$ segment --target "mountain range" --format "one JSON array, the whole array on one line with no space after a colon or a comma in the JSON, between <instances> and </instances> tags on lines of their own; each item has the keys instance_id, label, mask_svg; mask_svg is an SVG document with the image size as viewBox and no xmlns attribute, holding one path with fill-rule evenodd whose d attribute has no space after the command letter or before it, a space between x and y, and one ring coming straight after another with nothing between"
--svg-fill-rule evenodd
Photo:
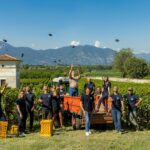
<instances>
[{"instance_id":1,"label":"mountain range","mask_svg":"<svg viewBox=\"0 0 150 150\"><path fill-rule=\"evenodd\" d=\"M103 64L107 65L112 63L114 57L117 52L109 48L98 48L94 46L88 45L81 46L83 45L75 46L68 46L56 49L38 50L33 49L28 47L15 47L7 43L1 42L0 40L0 55L5 54L7 54L19 58L17 59L22 59L24 64L30 64L34 65L47 64L55 65L57 64L68 65L72 64L85 65L90 65ZM141 54L142 55L137 55L144 58L149 61L150 61L150 53L148 57L148 53L147 55Z\"/></svg>"}]
</instances>

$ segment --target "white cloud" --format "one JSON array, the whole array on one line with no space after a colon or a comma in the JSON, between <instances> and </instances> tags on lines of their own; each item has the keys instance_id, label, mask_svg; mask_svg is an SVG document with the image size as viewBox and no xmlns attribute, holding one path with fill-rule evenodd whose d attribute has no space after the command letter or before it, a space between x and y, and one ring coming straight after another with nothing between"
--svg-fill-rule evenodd
<instances>
[{"instance_id":1,"label":"white cloud","mask_svg":"<svg viewBox=\"0 0 150 150\"><path fill-rule=\"evenodd\" d=\"M70 45L73 46L78 46L80 43L80 41L76 41L75 40L71 41Z\"/></svg>"},{"instance_id":2,"label":"white cloud","mask_svg":"<svg viewBox=\"0 0 150 150\"><path fill-rule=\"evenodd\" d=\"M100 48L101 44L100 41L96 40L94 46L98 48Z\"/></svg>"},{"instance_id":3,"label":"white cloud","mask_svg":"<svg viewBox=\"0 0 150 150\"><path fill-rule=\"evenodd\" d=\"M32 49L33 48L36 46L33 42L31 45Z\"/></svg>"}]
</instances>

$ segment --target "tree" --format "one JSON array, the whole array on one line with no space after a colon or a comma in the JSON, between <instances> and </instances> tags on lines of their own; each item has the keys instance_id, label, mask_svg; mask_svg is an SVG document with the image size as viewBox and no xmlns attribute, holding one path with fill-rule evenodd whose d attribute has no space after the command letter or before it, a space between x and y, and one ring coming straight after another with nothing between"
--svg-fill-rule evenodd
<instances>
[{"instance_id":1,"label":"tree","mask_svg":"<svg viewBox=\"0 0 150 150\"><path fill-rule=\"evenodd\" d=\"M142 78L146 76L147 74L148 76L149 71L148 64L144 59L133 57L134 58L129 58L125 61L124 65L124 69L127 75L132 78Z\"/></svg>"},{"instance_id":2,"label":"tree","mask_svg":"<svg viewBox=\"0 0 150 150\"><path fill-rule=\"evenodd\" d=\"M126 73L124 67L124 63L125 63L127 59L134 57L133 51L129 48L127 49L122 49L115 55L113 63L113 67L117 69L121 72L123 77L127 76L126 75Z\"/></svg>"},{"instance_id":3,"label":"tree","mask_svg":"<svg viewBox=\"0 0 150 150\"><path fill-rule=\"evenodd\" d=\"M23 65L23 67L25 70L29 69L29 65L28 64L24 64L26 65Z\"/></svg>"}]
</instances>

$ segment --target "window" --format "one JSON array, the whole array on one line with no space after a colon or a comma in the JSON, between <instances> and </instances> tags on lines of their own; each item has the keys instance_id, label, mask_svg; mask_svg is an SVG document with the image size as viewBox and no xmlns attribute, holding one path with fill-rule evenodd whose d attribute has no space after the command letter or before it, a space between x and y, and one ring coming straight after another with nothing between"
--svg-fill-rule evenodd
<instances>
[{"instance_id":1,"label":"window","mask_svg":"<svg viewBox=\"0 0 150 150\"><path fill-rule=\"evenodd\" d=\"M1 86L4 86L6 84L6 80L2 79L1 82Z\"/></svg>"}]
</instances>

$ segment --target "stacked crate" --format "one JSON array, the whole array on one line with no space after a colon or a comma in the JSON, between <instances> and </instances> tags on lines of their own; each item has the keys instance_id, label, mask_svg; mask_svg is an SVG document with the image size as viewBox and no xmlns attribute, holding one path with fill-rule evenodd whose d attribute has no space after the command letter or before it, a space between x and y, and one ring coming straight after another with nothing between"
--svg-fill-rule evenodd
<instances>
[{"instance_id":1,"label":"stacked crate","mask_svg":"<svg viewBox=\"0 0 150 150\"><path fill-rule=\"evenodd\" d=\"M0 138L6 138L7 136L7 132L8 122L6 121L0 121Z\"/></svg>"},{"instance_id":2,"label":"stacked crate","mask_svg":"<svg viewBox=\"0 0 150 150\"><path fill-rule=\"evenodd\" d=\"M41 136L47 137L51 137L53 134L53 120L43 120L40 122L41 126L41 131L40 132Z\"/></svg>"}]
</instances>

